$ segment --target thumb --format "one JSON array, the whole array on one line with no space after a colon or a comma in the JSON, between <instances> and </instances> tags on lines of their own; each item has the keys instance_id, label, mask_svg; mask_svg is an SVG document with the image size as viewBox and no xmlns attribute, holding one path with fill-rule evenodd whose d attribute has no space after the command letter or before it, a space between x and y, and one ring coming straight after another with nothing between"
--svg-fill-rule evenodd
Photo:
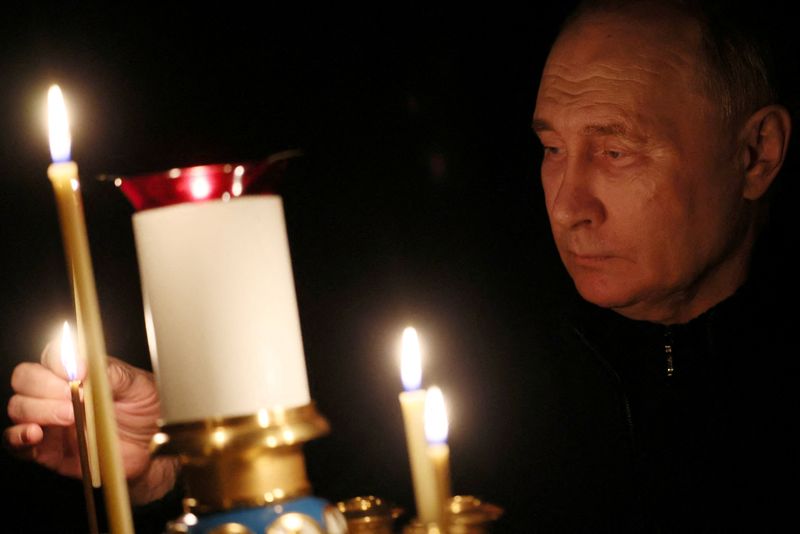
<instances>
[{"instance_id":1,"label":"thumb","mask_svg":"<svg viewBox=\"0 0 800 534\"><path fill-rule=\"evenodd\" d=\"M108 364L107 369L112 396L115 401L134 401L152 397L156 389L153 374L131 365L115 357L109 356L107 358Z\"/></svg>"}]
</instances>

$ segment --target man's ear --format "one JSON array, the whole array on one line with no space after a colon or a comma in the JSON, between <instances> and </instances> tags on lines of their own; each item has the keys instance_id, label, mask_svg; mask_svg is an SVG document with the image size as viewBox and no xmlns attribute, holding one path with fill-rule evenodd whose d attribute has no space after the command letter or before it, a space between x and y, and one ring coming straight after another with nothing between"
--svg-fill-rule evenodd
<instances>
[{"instance_id":1,"label":"man's ear","mask_svg":"<svg viewBox=\"0 0 800 534\"><path fill-rule=\"evenodd\" d=\"M769 105L758 110L748 119L743 129L745 176L744 197L750 200L755 200L763 196L778 173L783 163L787 149L791 130L791 120L789 112L785 107L778 105Z\"/></svg>"}]
</instances>

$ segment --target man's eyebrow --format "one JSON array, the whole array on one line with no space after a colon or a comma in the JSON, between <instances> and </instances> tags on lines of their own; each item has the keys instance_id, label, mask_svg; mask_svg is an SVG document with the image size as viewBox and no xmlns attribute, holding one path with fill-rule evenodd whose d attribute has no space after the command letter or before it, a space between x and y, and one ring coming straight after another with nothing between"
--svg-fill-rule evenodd
<instances>
[{"instance_id":1,"label":"man's eyebrow","mask_svg":"<svg viewBox=\"0 0 800 534\"><path fill-rule=\"evenodd\" d=\"M584 127L581 131L583 135L600 135L613 136L628 137L631 135L629 130L623 123L610 123L608 124L591 124Z\"/></svg>"},{"instance_id":2,"label":"man's eyebrow","mask_svg":"<svg viewBox=\"0 0 800 534\"><path fill-rule=\"evenodd\" d=\"M589 124L582 127L580 133L585 136L614 136L636 142L643 142L645 138L637 133L626 124L622 122L605 123ZM543 132L552 132L556 130L551 123L543 119L533 119L532 124L532 129L537 135Z\"/></svg>"},{"instance_id":3,"label":"man's eyebrow","mask_svg":"<svg viewBox=\"0 0 800 534\"><path fill-rule=\"evenodd\" d=\"M532 124L532 128L534 132L548 131L552 131L553 127L547 121L540 119L533 119Z\"/></svg>"},{"instance_id":4,"label":"man's eyebrow","mask_svg":"<svg viewBox=\"0 0 800 534\"><path fill-rule=\"evenodd\" d=\"M631 133L628 127L624 123L614 122L616 123L598 124L590 124L583 127L581 131L582 135L611 135L625 137L630 137ZM534 119L532 122L532 128L534 132L551 131L555 130L548 121L541 119Z\"/></svg>"}]
</instances>

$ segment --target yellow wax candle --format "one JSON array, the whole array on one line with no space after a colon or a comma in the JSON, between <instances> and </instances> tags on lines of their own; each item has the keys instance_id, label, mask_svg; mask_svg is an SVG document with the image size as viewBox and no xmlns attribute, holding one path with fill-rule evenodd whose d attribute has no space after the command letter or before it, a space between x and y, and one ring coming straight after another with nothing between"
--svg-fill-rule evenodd
<instances>
[{"instance_id":1,"label":"yellow wax candle","mask_svg":"<svg viewBox=\"0 0 800 534\"><path fill-rule=\"evenodd\" d=\"M59 215L68 270L71 276L78 319L79 335L85 348L88 371L88 382L92 385L93 401L92 409L97 433L97 446L107 514L112 534L133 533L132 516L125 475L118 440L111 389L106 372L107 360L97 297L79 188L77 164L69 160L70 143L69 131L63 99L59 86L52 86L48 94L50 133L50 142L54 163L48 167L48 174L54 190Z\"/></svg>"},{"instance_id":2,"label":"yellow wax candle","mask_svg":"<svg viewBox=\"0 0 800 534\"><path fill-rule=\"evenodd\" d=\"M76 428L76 439L78 447L82 480L90 534L98 534L98 530L91 475L89 469L90 465L88 451L85 407L84 402L81 381L76 379L77 375L77 362L69 324L64 322L61 343L61 360L68 376Z\"/></svg>"},{"instance_id":3,"label":"yellow wax candle","mask_svg":"<svg viewBox=\"0 0 800 534\"><path fill-rule=\"evenodd\" d=\"M428 392L425 408L425 432L428 443L427 454L432 464L435 475L435 488L434 505L437 515L434 521L444 533L448 531L449 515L449 505L451 497L450 471L449 458L450 454L449 447L446 442L448 431L448 423L444 400L441 390L433 385Z\"/></svg>"},{"instance_id":4,"label":"yellow wax candle","mask_svg":"<svg viewBox=\"0 0 800 534\"><path fill-rule=\"evenodd\" d=\"M418 520L424 524L434 522L437 516L435 493L435 476L433 466L427 454L427 445L424 428L424 414L426 391L421 388L421 357L416 329L408 327L403 333L401 364L401 374L405 391L399 395L403 418Z\"/></svg>"}]
</instances>

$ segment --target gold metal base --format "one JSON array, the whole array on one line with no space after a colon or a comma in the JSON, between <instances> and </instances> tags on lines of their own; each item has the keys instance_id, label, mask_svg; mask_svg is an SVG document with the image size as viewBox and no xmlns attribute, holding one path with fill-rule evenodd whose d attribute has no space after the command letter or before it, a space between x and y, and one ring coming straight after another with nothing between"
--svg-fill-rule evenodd
<instances>
[{"instance_id":1,"label":"gold metal base","mask_svg":"<svg viewBox=\"0 0 800 534\"><path fill-rule=\"evenodd\" d=\"M448 509L448 520L446 526L431 524L425 525L414 519L403 529L403 534L485 534L491 532L491 523L499 518L503 513L503 509L490 503L485 503L472 496L453 496L450 501Z\"/></svg>"},{"instance_id":2,"label":"gold metal base","mask_svg":"<svg viewBox=\"0 0 800 534\"><path fill-rule=\"evenodd\" d=\"M312 404L295 408L262 410L251 416L209 419L195 422L164 425L154 437L151 446L152 455L177 455L182 466L182 474L189 497L185 500L186 510L198 513L210 513L241 507L263 506L311 494L311 486L307 478L302 444L329 432L329 425Z\"/></svg>"},{"instance_id":3,"label":"gold metal base","mask_svg":"<svg viewBox=\"0 0 800 534\"><path fill-rule=\"evenodd\" d=\"M337 503L337 508L345 516L349 534L392 534L394 530L394 520L402 514L402 509L391 506L380 498L373 496L361 496Z\"/></svg>"}]
</instances>

